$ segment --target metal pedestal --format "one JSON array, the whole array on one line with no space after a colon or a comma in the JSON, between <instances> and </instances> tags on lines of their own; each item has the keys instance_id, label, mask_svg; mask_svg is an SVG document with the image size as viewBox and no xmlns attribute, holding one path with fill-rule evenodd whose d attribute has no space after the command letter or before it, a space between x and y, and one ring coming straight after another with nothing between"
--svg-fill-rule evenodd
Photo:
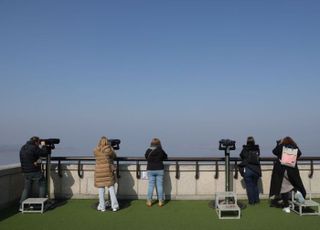
<instances>
[{"instance_id":1,"label":"metal pedestal","mask_svg":"<svg viewBox=\"0 0 320 230\"><path fill-rule=\"evenodd\" d=\"M45 211L47 200L48 202L48 198L28 198L22 202L22 213L42 213Z\"/></svg>"},{"instance_id":2,"label":"metal pedestal","mask_svg":"<svg viewBox=\"0 0 320 230\"><path fill-rule=\"evenodd\" d=\"M311 199L311 195L310 194L309 199L306 199L304 203L301 203L294 199L294 193L292 193L291 206L291 210L301 216L306 215L320 215L320 205L319 203L314 201Z\"/></svg>"},{"instance_id":3,"label":"metal pedestal","mask_svg":"<svg viewBox=\"0 0 320 230\"><path fill-rule=\"evenodd\" d=\"M226 192L216 193L215 201L216 211L218 215L219 219L240 219L241 214L241 210L237 203L237 197L235 193L230 191L228 192Z\"/></svg>"}]
</instances>

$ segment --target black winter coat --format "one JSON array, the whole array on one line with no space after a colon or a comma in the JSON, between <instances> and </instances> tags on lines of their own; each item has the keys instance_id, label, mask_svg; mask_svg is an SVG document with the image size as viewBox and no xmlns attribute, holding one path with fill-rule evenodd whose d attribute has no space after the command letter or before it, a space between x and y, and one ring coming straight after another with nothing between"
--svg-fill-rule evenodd
<instances>
[{"instance_id":1,"label":"black winter coat","mask_svg":"<svg viewBox=\"0 0 320 230\"><path fill-rule=\"evenodd\" d=\"M241 157L242 161L239 165L240 169L240 173L242 174L243 168L247 167L248 168L255 172L260 176L261 176L261 167L259 158L260 154L260 152L259 145L243 145L243 148L240 154L240 159Z\"/></svg>"},{"instance_id":2,"label":"black winter coat","mask_svg":"<svg viewBox=\"0 0 320 230\"><path fill-rule=\"evenodd\" d=\"M20 153L20 159L22 171L24 173L37 172L41 171L41 165L39 164L35 164L35 163L40 157L44 157L48 155L48 152L45 150L38 147L37 145L30 141L29 141L21 148Z\"/></svg>"},{"instance_id":3,"label":"black winter coat","mask_svg":"<svg viewBox=\"0 0 320 230\"><path fill-rule=\"evenodd\" d=\"M294 168L286 166L281 164L280 160L282 157L282 150L284 145L282 144L278 144L273 151L273 155L277 156L277 160L274 163L274 165L272 173L270 189L269 197L276 195L276 196L280 195L280 193L285 171L286 169L288 176L289 180L295 190L299 190L305 198L306 194L306 191L303 185L299 172L299 170L296 163ZM298 147L298 152L297 158L301 157L301 152L299 148ZM297 148L296 146L293 146L287 145L284 147Z\"/></svg>"},{"instance_id":4,"label":"black winter coat","mask_svg":"<svg viewBox=\"0 0 320 230\"><path fill-rule=\"evenodd\" d=\"M151 147L146 150L145 157L147 160L147 170L163 170L164 168L163 160L165 160L167 159L167 155L164 150L160 147L156 147L153 151Z\"/></svg>"}]
</instances>

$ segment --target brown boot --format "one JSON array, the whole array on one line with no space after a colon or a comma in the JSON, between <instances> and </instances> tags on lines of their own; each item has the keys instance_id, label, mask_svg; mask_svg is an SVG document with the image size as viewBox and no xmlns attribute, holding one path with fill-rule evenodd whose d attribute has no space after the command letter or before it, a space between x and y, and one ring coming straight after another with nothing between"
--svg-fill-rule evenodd
<instances>
[{"instance_id":1,"label":"brown boot","mask_svg":"<svg viewBox=\"0 0 320 230\"><path fill-rule=\"evenodd\" d=\"M164 205L164 201L159 201L158 205L159 207L163 207Z\"/></svg>"},{"instance_id":2,"label":"brown boot","mask_svg":"<svg viewBox=\"0 0 320 230\"><path fill-rule=\"evenodd\" d=\"M149 200L148 199L146 203L147 207L151 207L152 206L152 202Z\"/></svg>"}]
</instances>

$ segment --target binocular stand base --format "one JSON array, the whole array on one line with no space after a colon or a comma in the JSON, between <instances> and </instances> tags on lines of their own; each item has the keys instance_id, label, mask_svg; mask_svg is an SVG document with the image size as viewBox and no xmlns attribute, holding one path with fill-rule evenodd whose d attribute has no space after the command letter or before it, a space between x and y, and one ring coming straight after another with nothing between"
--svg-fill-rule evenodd
<instances>
[{"instance_id":1,"label":"binocular stand base","mask_svg":"<svg viewBox=\"0 0 320 230\"><path fill-rule=\"evenodd\" d=\"M223 192L219 193L216 193L215 201L215 205L216 211L218 215L219 219L240 219L241 214L241 210L237 203L237 197L235 193L233 192Z\"/></svg>"},{"instance_id":2,"label":"binocular stand base","mask_svg":"<svg viewBox=\"0 0 320 230\"><path fill-rule=\"evenodd\" d=\"M22 213L43 213L45 210L46 205L48 200L48 198L28 198L22 202Z\"/></svg>"}]
</instances>

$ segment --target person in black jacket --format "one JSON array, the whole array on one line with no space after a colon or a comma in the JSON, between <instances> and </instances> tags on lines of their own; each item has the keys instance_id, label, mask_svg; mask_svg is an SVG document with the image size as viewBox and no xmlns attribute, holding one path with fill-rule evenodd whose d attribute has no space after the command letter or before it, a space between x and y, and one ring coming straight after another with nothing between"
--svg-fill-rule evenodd
<instances>
[{"instance_id":1,"label":"person in black jacket","mask_svg":"<svg viewBox=\"0 0 320 230\"><path fill-rule=\"evenodd\" d=\"M241 157L242 161L239 166L241 174L244 178L249 204L255 204L260 202L259 198L259 194L258 181L261 176L261 169L259 157L260 156L260 152L259 145L256 145L255 142L254 138L251 136L247 138L247 144L242 146L244 147L243 148L240 154L240 159Z\"/></svg>"},{"instance_id":2,"label":"person in black jacket","mask_svg":"<svg viewBox=\"0 0 320 230\"><path fill-rule=\"evenodd\" d=\"M289 202L289 191L295 191L298 199L303 201L306 195L306 192L299 173L299 170L296 163L295 163L294 167L290 167L282 164L281 161L284 147L293 149L297 149L297 158L301 157L301 152L297 145L291 137L285 137L285 138L277 142L277 146L273 150L273 154L278 157L276 161L275 161L272 173L270 190L269 197L275 196L275 199L271 201L271 206L277 206L278 201L282 199L283 203L283 209L286 213L290 213Z\"/></svg>"},{"instance_id":3,"label":"person in black jacket","mask_svg":"<svg viewBox=\"0 0 320 230\"><path fill-rule=\"evenodd\" d=\"M34 183L39 192L38 197L45 197L45 182L44 177L41 171L41 157L44 157L48 155L48 152L44 146L40 145L40 141L39 137L34 136L24 145L22 147L20 151L20 157L21 167L24 177L24 189L21 196L20 203L20 208L23 201L32 195L32 187ZM40 149L39 144L41 147Z\"/></svg>"},{"instance_id":4,"label":"person in black jacket","mask_svg":"<svg viewBox=\"0 0 320 230\"><path fill-rule=\"evenodd\" d=\"M167 155L163 149L162 148L160 140L158 138L154 138L151 142L151 143L150 147L146 150L145 157L147 160L147 166L149 185L148 183L147 203L146 203L148 207L152 207L152 198L154 187L156 184L158 203L159 207L162 207L164 204L163 187L164 167L163 160L167 160Z\"/></svg>"}]
</instances>

